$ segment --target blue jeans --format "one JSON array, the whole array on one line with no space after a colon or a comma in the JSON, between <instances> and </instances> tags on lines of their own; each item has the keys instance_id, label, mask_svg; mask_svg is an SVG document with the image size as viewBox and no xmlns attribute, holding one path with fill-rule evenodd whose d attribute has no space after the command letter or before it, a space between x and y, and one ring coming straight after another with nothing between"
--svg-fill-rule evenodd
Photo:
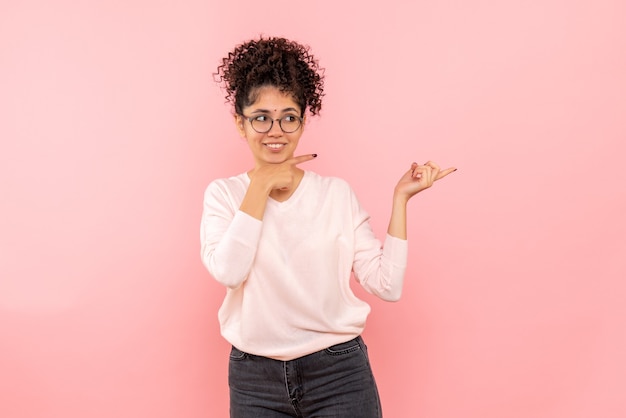
<instances>
[{"instance_id":1,"label":"blue jeans","mask_svg":"<svg viewBox=\"0 0 626 418\"><path fill-rule=\"evenodd\" d=\"M280 361L246 353L234 347L231 351L229 365L230 407L230 418L318 417L361 418L381 418L382 414L379 396L367 354L367 349L361 337L290 361Z\"/></svg>"}]
</instances>

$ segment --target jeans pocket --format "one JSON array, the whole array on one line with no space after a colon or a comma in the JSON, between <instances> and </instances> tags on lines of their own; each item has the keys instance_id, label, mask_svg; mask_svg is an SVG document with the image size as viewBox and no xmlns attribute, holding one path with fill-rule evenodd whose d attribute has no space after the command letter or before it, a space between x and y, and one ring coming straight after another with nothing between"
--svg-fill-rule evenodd
<instances>
[{"instance_id":1,"label":"jeans pocket","mask_svg":"<svg viewBox=\"0 0 626 418\"><path fill-rule=\"evenodd\" d=\"M334 345L323 350L328 354L334 356L338 356L347 354L361 349L361 346L357 340L358 339L355 339L342 343Z\"/></svg>"},{"instance_id":2,"label":"jeans pocket","mask_svg":"<svg viewBox=\"0 0 626 418\"><path fill-rule=\"evenodd\" d=\"M240 350L233 346L232 346L230 354L230 360L237 361L239 361L245 359L247 355L248 354Z\"/></svg>"}]
</instances>

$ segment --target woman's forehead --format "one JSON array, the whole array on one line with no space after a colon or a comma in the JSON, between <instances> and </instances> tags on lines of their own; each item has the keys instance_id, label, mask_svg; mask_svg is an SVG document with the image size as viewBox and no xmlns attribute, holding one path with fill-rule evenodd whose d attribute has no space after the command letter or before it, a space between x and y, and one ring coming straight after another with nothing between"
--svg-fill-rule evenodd
<instances>
[{"instance_id":1,"label":"woman's forehead","mask_svg":"<svg viewBox=\"0 0 626 418\"><path fill-rule=\"evenodd\" d=\"M294 111L300 111L300 107L294 99L292 95L289 93L284 92L272 86L259 87L257 91L252 94L253 102L246 108L254 108L271 112Z\"/></svg>"}]
</instances>

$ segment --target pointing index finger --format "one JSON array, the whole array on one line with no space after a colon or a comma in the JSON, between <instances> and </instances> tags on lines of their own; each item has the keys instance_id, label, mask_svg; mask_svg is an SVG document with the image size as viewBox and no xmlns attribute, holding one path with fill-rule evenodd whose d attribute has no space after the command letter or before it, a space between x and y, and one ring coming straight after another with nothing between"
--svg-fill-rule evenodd
<instances>
[{"instance_id":1,"label":"pointing index finger","mask_svg":"<svg viewBox=\"0 0 626 418\"><path fill-rule=\"evenodd\" d=\"M287 161L290 163L294 165L296 165L304 162L309 161L317 157L317 154L305 154L307 155L303 155L295 157Z\"/></svg>"},{"instance_id":2,"label":"pointing index finger","mask_svg":"<svg viewBox=\"0 0 626 418\"><path fill-rule=\"evenodd\" d=\"M457 171L457 168L451 167L450 168L443 170L438 173L438 175L435 180L438 180L443 178L449 174L450 174L453 172Z\"/></svg>"}]
</instances>

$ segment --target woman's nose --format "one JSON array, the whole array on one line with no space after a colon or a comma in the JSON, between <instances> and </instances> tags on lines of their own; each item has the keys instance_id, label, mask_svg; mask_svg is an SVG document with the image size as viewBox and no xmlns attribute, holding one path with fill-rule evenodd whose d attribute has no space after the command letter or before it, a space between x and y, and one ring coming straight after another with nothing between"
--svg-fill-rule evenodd
<instances>
[{"instance_id":1,"label":"woman's nose","mask_svg":"<svg viewBox=\"0 0 626 418\"><path fill-rule=\"evenodd\" d=\"M274 137L278 136L282 136L283 132L281 127L280 126L280 121L277 119L275 119L270 129L267 134Z\"/></svg>"}]
</instances>

